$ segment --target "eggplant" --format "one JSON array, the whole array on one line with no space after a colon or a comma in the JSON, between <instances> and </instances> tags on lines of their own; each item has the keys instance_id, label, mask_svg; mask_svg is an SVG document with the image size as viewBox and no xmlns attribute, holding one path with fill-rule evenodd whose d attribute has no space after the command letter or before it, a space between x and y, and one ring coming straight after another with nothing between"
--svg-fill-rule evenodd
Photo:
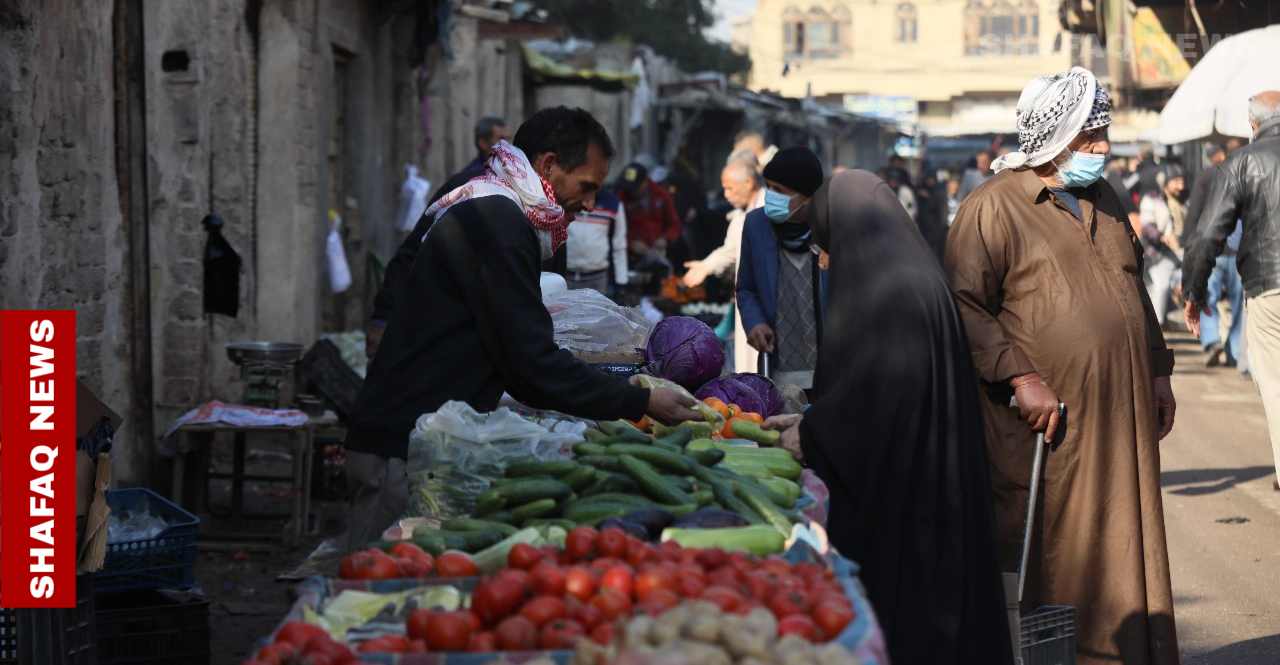
<instances>
[{"instance_id":1,"label":"eggplant","mask_svg":"<svg viewBox=\"0 0 1280 665\"><path fill-rule=\"evenodd\" d=\"M650 541L650 536L646 527L635 522L629 521L624 518L608 518L599 523L597 527L600 531L610 528L616 528L621 530L628 535L633 536L643 541Z\"/></svg>"},{"instance_id":2,"label":"eggplant","mask_svg":"<svg viewBox=\"0 0 1280 665\"><path fill-rule=\"evenodd\" d=\"M700 509L674 520L673 526L677 528L688 528L711 529L747 526L751 523L740 514L730 511L715 509Z\"/></svg>"},{"instance_id":3,"label":"eggplant","mask_svg":"<svg viewBox=\"0 0 1280 665\"><path fill-rule=\"evenodd\" d=\"M677 518L671 512L658 508L652 508L635 511L624 516L621 520L636 524L644 528L648 532L644 539L648 541L655 541L659 539L663 530L673 524Z\"/></svg>"}]
</instances>

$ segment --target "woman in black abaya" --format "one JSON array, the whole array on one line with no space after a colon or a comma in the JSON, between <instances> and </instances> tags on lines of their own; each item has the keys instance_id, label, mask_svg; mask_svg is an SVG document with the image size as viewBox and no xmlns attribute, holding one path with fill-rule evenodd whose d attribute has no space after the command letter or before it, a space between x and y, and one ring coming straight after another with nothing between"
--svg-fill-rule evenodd
<instances>
[{"instance_id":1,"label":"woman in black abaya","mask_svg":"<svg viewBox=\"0 0 1280 665\"><path fill-rule=\"evenodd\" d=\"M783 431L782 443L816 472L831 489L828 535L838 551L860 564L862 580L886 634L891 659L895 665L1004 665L1013 661L995 541L986 450L972 358L960 316L936 258L891 189L873 173L848 170L833 177L816 192L808 215L817 245L829 254L829 301L815 384L817 400L803 416L780 416L769 423Z\"/></svg>"}]
</instances>

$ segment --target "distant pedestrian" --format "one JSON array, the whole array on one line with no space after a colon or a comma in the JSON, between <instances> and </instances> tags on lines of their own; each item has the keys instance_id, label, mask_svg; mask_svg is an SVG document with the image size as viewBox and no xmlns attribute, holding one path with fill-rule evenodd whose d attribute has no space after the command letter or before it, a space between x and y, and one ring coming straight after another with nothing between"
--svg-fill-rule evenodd
<instances>
[{"instance_id":1,"label":"distant pedestrian","mask_svg":"<svg viewBox=\"0 0 1280 665\"><path fill-rule=\"evenodd\" d=\"M739 133L735 138L733 148L735 152L741 149L749 150L755 155L760 168L766 166L779 149L776 145L767 145L764 136L760 132L747 130Z\"/></svg>"},{"instance_id":2,"label":"distant pedestrian","mask_svg":"<svg viewBox=\"0 0 1280 665\"><path fill-rule=\"evenodd\" d=\"M1130 222L1136 232L1140 232L1141 226L1141 216L1139 207L1129 190L1126 180L1131 174L1128 169L1128 160L1120 156L1112 156L1109 160L1105 175L1105 179L1115 191L1123 206Z\"/></svg>"},{"instance_id":3,"label":"distant pedestrian","mask_svg":"<svg viewBox=\"0 0 1280 665\"><path fill-rule=\"evenodd\" d=\"M961 179L953 177L946 182L947 214L947 227L951 227L964 197L960 195L962 184Z\"/></svg>"},{"instance_id":4,"label":"distant pedestrian","mask_svg":"<svg viewBox=\"0 0 1280 665\"><path fill-rule=\"evenodd\" d=\"M915 195L909 183L909 176L905 170L891 166L885 170L884 180L898 197L900 202L911 218L913 222L918 222L919 209Z\"/></svg>"},{"instance_id":5,"label":"distant pedestrian","mask_svg":"<svg viewBox=\"0 0 1280 665\"><path fill-rule=\"evenodd\" d=\"M591 288L606 296L626 285L628 281L627 231L626 214L621 202L615 195L607 190L602 190L596 197L594 210L578 213L568 227L565 280L570 289Z\"/></svg>"},{"instance_id":6,"label":"distant pedestrian","mask_svg":"<svg viewBox=\"0 0 1280 665\"><path fill-rule=\"evenodd\" d=\"M1241 234L1236 258L1248 310L1247 331L1251 371L1260 391L1267 416L1277 470L1280 471L1280 198L1277 194L1277 184L1280 180L1280 92L1268 91L1254 96L1249 103L1249 120L1254 133L1250 144L1230 154L1222 164L1209 192L1205 208L1186 258L1185 278L1187 303L1184 311L1187 325L1197 336L1201 335L1201 314L1207 307L1210 276L1226 243L1239 224Z\"/></svg>"},{"instance_id":7,"label":"distant pedestrian","mask_svg":"<svg viewBox=\"0 0 1280 665\"><path fill-rule=\"evenodd\" d=\"M1147 288L1157 320L1163 328L1167 323L1167 315L1170 310L1175 272L1181 267L1181 253L1178 238L1181 230L1184 210L1181 198L1185 190L1185 177L1183 169L1179 165L1169 164L1156 176L1160 189L1145 195L1140 206L1141 228L1141 238L1144 251Z\"/></svg>"},{"instance_id":8,"label":"distant pedestrian","mask_svg":"<svg viewBox=\"0 0 1280 665\"><path fill-rule=\"evenodd\" d=\"M1139 200L1148 193L1160 190L1156 179L1160 171L1160 166L1155 159L1153 146L1149 144L1143 144L1139 150L1139 157L1136 167L1132 169L1133 183L1129 188L1133 196Z\"/></svg>"},{"instance_id":9,"label":"distant pedestrian","mask_svg":"<svg viewBox=\"0 0 1280 665\"><path fill-rule=\"evenodd\" d=\"M652 250L665 255L682 236L682 223L670 194L661 186L648 177L648 170L640 163L631 163L624 168L617 186L617 195L624 205L628 222L627 226L628 242L631 258L636 261L642 260Z\"/></svg>"},{"instance_id":10,"label":"distant pedestrian","mask_svg":"<svg viewBox=\"0 0 1280 665\"><path fill-rule=\"evenodd\" d=\"M991 167L993 159L992 152L984 150L976 154L975 161L975 166L964 171L961 182L960 193L960 199L965 199L976 189L990 178L994 174Z\"/></svg>"}]
</instances>

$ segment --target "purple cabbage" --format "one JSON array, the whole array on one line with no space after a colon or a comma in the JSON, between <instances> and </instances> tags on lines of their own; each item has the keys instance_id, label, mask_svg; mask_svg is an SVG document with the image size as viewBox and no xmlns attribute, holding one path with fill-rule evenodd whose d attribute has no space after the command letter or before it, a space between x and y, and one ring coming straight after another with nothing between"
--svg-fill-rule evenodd
<instances>
[{"instance_id":1,"label":"purple cabbage","mask_svg":"<svg viewBox=\"0 0 1280 665\"><path fill-rule=\"evenodd\" d=\"M679 316L665 318L655 326L649 338L646 350L646 356L649 363L648 374L675 382L691 392L695 391L708 381L721 374L725 359L723 346L710 327L696 318Z\"/></svg>"},{"instance_id":2,"label":"purple cabbage","mask_svg":"<svg viewBox=\"0 0 1280 665\"><path fill-rule=\"evenodd\" d=\"M747 412L756 413L766 418L781 412L784 405L782 396L770 380L760 375L751 373L741 373L718 377L706 383L696 392L695 397L700 400L715 396L726 404L736 404Z\"/></svg>"},{"instance_id":3,"label":"purple cabbage","mask_svg":"<svg viewBox=\"0 0 1280 665\"><path fill-rule=\"evenodd\" d=\"M785 399L772 380L762 375L755 373L739 373L732 376L753 389L760 398L765 410L757 412L765 418L782 413L785 407Z\"/></svg>"}]
</instances>

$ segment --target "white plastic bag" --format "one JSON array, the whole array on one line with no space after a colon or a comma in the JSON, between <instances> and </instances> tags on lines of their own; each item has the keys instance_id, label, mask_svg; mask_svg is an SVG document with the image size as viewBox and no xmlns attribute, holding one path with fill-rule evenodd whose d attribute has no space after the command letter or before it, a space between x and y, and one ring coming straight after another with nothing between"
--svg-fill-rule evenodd
<instances>
[{"instance_id":1,"label":"white plastic bag","mask_svg":"<svg viewBox=\"0 0 1280 665\"><path fill-rule=\"evenodd\" d=\"M436 413L420 416L410 437L407 466L410 494L409 505L405 515L447 518L469 514L474 507L476 497L488 488L492 479L503 477L507 465L520 462L562 458L562 448L581 441L585 425L578 423L577 427L557 427L554 432L504 407L485 414L479 413L463 402L446 402Z\"/></svg>"},{"instance_id":2,"label":"white plastic bag","mask_svg":"<svg viewBox=\"0 0 1280 665\"><path fill-rule=\"evenodd\" d=\"M341 293L348 289L353 282L340 231L341 225L341 218L337 211L329 210L329 216L331 227L327 239L326 250L331 288L334 293Z\"/></svg>"},{"instance_id":3,"label":"white plastic bag","mask_svg":"<svg viewBox=\"0 0 1280 665\"><path fill-rule=\"evenodd\" d=\"M395 228L401 232L407 232L413 229L426 208L431 184L428 180L418 177L418 168L413 165L406 165L407 176L401 190L400 203L396 218Z\"/></svg>"},{"instance_id":4,"label":"white plastic bag","mask_svg":"<svg viewBox=\"0 0 1280 665\"><path fill-rule=\"evenodd\" d=\"M651 328L643 315L635 310L618 305L608 298L593 289L576 289L543 296L543 303L551 313L557 346L565 349L583 351L628 353L645 347Z\"/></svg>"}]
</instances>

